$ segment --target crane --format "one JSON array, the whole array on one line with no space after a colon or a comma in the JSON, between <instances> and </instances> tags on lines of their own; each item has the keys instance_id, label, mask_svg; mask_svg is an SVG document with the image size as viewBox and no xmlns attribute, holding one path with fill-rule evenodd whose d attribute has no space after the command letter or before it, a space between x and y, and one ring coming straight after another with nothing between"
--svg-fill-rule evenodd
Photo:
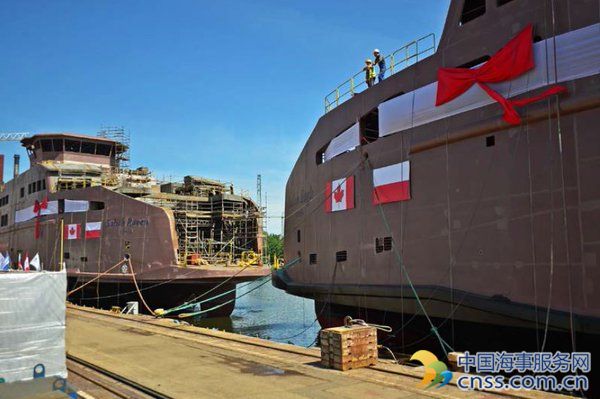
<instances>
[{"instance_id":1,"label":"crane","mask_svg":"<svg viewBox=\"0 0 600 399\"><path fill-rule=\"evenodd\" d=\"M30 133L28 132L0 132L0 141L19 141L26 137L30 135Z\"/></svg>"}]
</instances>

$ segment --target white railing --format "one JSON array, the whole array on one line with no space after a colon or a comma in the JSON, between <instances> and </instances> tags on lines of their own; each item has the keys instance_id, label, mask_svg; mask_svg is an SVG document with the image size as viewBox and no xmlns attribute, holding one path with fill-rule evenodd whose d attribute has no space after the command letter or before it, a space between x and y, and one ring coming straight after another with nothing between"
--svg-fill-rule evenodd
<instances>
[{"instance_id":1,"label":"white railing","mask_svg":"<svg viewBox=\"0 0 600 399\"><path fill-rule=\"evenodd\" d=\"M421 59L425 58L435 53L436 45L435 34L431 33L413 41L396 50L385 58L387 68L384 75L388 77L416 63ZM335 89L324 97L325 114L359 92L364 91L367 87L365 76L365 72L361 70L335 88Z\"/></svg>"}]
</instances>

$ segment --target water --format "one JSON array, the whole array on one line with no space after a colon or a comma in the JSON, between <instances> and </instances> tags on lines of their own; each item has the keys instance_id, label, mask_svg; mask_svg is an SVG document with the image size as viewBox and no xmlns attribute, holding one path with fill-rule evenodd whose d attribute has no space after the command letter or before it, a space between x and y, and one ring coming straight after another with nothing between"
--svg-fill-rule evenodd
<instances>
[{"instance_id":1,"label":"water","mask_svg":"<svg viewBox=\"0 0 600 399\"><path fill-rule=\"evenodd\" d=\"M267 283L256 290L236 300L235 309L231 316L226 318L200 318L192 320L192 324L203 327L214 328L245 335L258 337L284 343L289 343L305 347L313 345L321 326L316 319L313 300L297 297L273 287L271 283ZM238 297L256 286L256 283L238 285L237 293Z\"/></svg>"}]
</instances>

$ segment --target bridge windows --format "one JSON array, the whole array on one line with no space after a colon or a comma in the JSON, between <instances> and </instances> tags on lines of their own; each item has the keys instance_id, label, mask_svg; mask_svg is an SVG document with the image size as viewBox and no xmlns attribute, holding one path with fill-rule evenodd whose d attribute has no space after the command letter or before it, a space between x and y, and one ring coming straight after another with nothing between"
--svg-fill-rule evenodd
<instances>
[{"instance_id":1,"label":"bridge windows","mask_svg":"<svg viewBox=\"0 0 600 399\"><path fill-rule=\"evenodd\" d=\"M112 146L107 144L102 144L98 143L96 147L96 154L99 155L109 156L111 153Z\"/></svg>"},{"instance_id":2,"label":"bridge windows","mask_svg":"<svg viewBox=\"0 0 600 399\"><path fill-rule=\"evenodd\" d=\"M65 142L65 151L72 152L80 152L81 146L81 141L77 140L72 140L66 139Z\"/></svg>"},{"instance_id":3,"label":"bridge windows","mask_svg":"<svg viewBox=\"0 0 600 399\"><path fill-rule=\"evenodd\" d=\"M460 25L463 25L468 22L477 18L485 13L486 9L486 0L465 0L462 11L460 21Z\"/></svg>"},{"instance_id":4,"label":"bridge windows","mask_svg":"<svg viewBox=\"0 0 600 399\"><path fill-rule=\"evenodd\" d=\"M5 195L4 197L0 198L0 207L2 207L8 204L9 202L9 195Z\"/></svg>"},{"instance_id":5,"label":"bridge windows","mask_svg":"<svg viewBox=\"0 0 600 399\"><path fill-rule=\"evenodd\" d=\"M309 254L309 264L313 265L316 264L317 264L317 255L316 253L313 253Z\"/></svg>"},{"instance_id":6,"label":"bridge windows","mask_svg":"<svg viewBox=\"0 0 600 399\"><path fill-rule=\"evenodd\" d=\"M91 154L95 154L96 148L96 144L92 142L83 141L81 145L81 152L84 153Z\"/></svg>"},{"instance_id":7,"label":"bridge windows","mask_svg":"<svg viewBox=\"0 0 600 399\"><path fill-rule=\"evenodd\" d=\"M53 139L52 142L53 147L53 151L58 152L62 152L64 149L63 144L63 140L61 139Z\"/></svg>"},{"instance_id":8,"label":"bridge windows","mask_svg":"<svg viewBox=\"0 0 600 399\"><path fill-rule=\"evenodd\" d=\"M45 152L49 152L53 151L53 145L52 140L48 139L45 139L40 141L42 150Z\"/></svg>"},{"instance_id":9,"label":"bridge windows","mask_svg":"<svg viewBox=\"0 0 600 399\"><path fill-rule=\"evenodd\" d=\"M8 225L8 214L4 215L3 214L0 218L0 226L3 227Z\"/></svg>"}]
</instances>

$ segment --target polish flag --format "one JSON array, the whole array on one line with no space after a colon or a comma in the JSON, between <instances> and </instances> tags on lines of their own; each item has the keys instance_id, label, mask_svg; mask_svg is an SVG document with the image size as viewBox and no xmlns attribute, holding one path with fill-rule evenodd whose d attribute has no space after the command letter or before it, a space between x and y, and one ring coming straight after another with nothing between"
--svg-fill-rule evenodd
<instances>
[{"instance_id":1,"label":"polish flag","mask_svg":"<svg viewBox=\"0 0 600 399\"><path fill-rule=\"evenodd\" d=\"M350 177L335 180L327 183L326 188L326 197L325 204L326 212L331 212L345 210L354 208L354 176L348 176Z\"/></svg>"},{"instance_id":2,"label":"polish flag","mask_svg":"<svg viewBox=\"0 0 600 399\"><path fill-rule=\"evenodd\" d=\"M30 263L28 254L26 251L25 258L23 266L23 270L27 272L31 271L30 270Z\"/></svg>"},{"instance_id":3,"label":"polish flag","mask_svg":"<svg viewBox=\"0 0 600 399\"><path fill-rule=\"evenodd\" d=\"M405 161L400 163L391 165L373 170L373 183L374 187L372 199L374 205L400 201L410 200L410 161Z\"/></svg>"},{"instance_id":4,"label":"polish flag","mask_svg":"<svg viewBox=\"0 0 600 399\"><path fill-rule=\"evenodd\" d=\"M87 222L85 228L85 238L87 239L91 239L100 238L101 234L101 222Z\"/></svg>"},{"instance_id":5,"label":"polish flag","mask_svg":"<svg viewBox=\"0 0 600 399\"><path fill-rule=\"evenodd\" d=\"M68 224L63 228L65 229L64 234L64 238L68 240L77 239L81 238L81 228L80 224Z\"/></svg>"}]
</instances>

